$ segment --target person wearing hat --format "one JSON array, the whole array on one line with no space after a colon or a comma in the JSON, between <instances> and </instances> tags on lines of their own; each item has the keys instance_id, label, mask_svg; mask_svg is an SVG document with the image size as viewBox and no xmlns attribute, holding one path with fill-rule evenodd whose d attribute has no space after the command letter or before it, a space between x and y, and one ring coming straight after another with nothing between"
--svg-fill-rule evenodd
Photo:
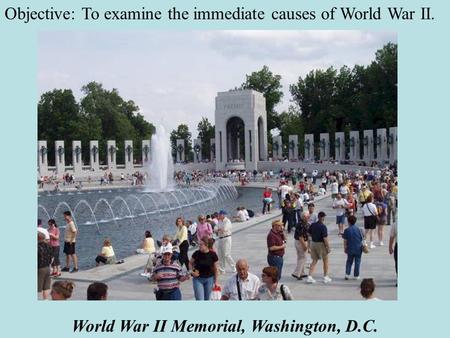
<instances>
[{"instance_id":1,"label":"person wearing hat","mask_svg":"<svg viewBox=\"0 0 450 338\"><path fill-rule=\"evenodd\" d=\"M231 251L232 241L231 237L232 235L232 224L230 220L226 216L228 212L221 210L218 215L218 224L213 231L216 232L218 236L217 243L217 252L219 260L219 273L225 273L226 265L228 264L234 273L236 272L235 263L231 255Z\"/></svg>"},{"instance_id":2,"label":"person wearing hat","mask_svg":"<svg viewBox=\"0 0 450 338\"><path fill-rule=\"evenodd\" d=\"M329 245L327 228L324 223L324 221L326 214L322 211L318 213L318 221L314 223L309 227L308 232L311 237L311 244L310 246L312 262L310 266L309 273L306 282L311 284L316 282L312 276L314 272L316 266L319 259L323 259L323 270L324 274L323 283L329 283L333 280L328 276L328 255L330 252L330 245Z\"/></svg>"},{"instance_id":3,"label":"person wearing hat","mask_svg":"<svg viewBox=\"0 0 450 338\"><path fill-rule=\"evenodd\" d=\"M278 280L281 279L282 270L283 264L283 257L285 253L286 243L286 238L282 228L284 228L282 220L274 220L272 223L272 228L269 232L267 238L267 244L268 250L267 261L269 266L273 266L277 268L278 276Z\"/></svg>"},{"instance_id":4,"label":"person wearing hat","mask_svg":"<svg viewBox=\"0 0 450 338\"><path fill-rule=\"evenodd\" d=\"M361 191L359 193L358 198L361 205L362 208L366 202L368 198L368 197L372 195L372 193L368 188L366 183L363 183L361 187Z\"/></svg>"},{"instance_id":5,"label":"person wearing hat","mask_svg":"<svg viewBox=\"0 0 450 338\"><path fill-rule=\"evenodd\" d=\"M182 282L189 279L189 275L185 275L181 273L182 270L180 266L176 261L172 261L172 245L163 246L161 251L162 259L155 267L152 274L151 279L157 282L158 289L156 292L156 300L181 300L182 296L179 288L180 282Z\"/></svg>"}]
</instances>

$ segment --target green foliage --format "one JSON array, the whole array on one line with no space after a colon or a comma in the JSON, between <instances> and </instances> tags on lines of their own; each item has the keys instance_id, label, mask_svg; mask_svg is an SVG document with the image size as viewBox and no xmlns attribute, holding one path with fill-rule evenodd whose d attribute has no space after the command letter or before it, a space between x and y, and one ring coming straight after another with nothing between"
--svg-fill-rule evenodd
<instances>
[{"instance_id":1,"label":"green foliage","mask_svg":"<svg viewBox=\"0 0 450 338\"><path fill-rule=\"evenodd\" d=\"M261 70L246 76L246 82L241 85L241 89L253 89L263 94L266 100L267 122L267 130L269 131L275 128L280 128L280 122L279 117L274 107L280 102L283 95L280 75L274 75L266 65Z\"/></svg>"},{"instance_id":2,"label":"green foliage","mask_svg":"<svg viewBox=\"0 0 450 338\"><path fill-rule=\"evenodd\" d=\"M210 152L211 148L210 139L215 137L215 127L211 125L211 124L208 119L209 118L202 117L202 119L198 124L197 128L198 134L198 136L201 140L202 158L205 159L209 159L210 157Z\"/></svg>"},{"instance_id":3,"label":"green foliage","mask_svg":"<svg viewBox=\"0 0 450 338\"><path fill-rule=\"evenodd\" d=\"M172 130L171 135L170 133L170 138L173 156L176 158L176 151L177 153L176 144L176 140L179 139L184 139L185 142L184 147L184 153L187 160L192 160L192 136L187 125L185 124L179 124L176 130Z\"/></svg>"},{"instance_id":4,"label":"green foliage","mask_svg":"<svg viewBox=\"0 0 450 338\"><path fill-rule=\"evenodd\" d=\"M69 151L73 140L81 140L83 147L83 159L86 163L89 158L89 150L87 146L90 140L99 140L99 154L101 160L106 161L106 140L115 140L119 149L117 153L117 162L124 162L124 141L129 139L133 140L135 158L140 159L141 149L141 140L149 139L154 131L154 126L143 118L133 101L125 101L121 98L116 88L110 91L103 88L101 84L95 82L91 82L81 88L84 95L79 105L76 101L71 90L61 90L57 89L43 94L38 104L38 138L49 142L49 156L54 156L51 149L55 140L65 140L66 158L71 159Z\"/></svg>"},{"instance_id":5,"label":"green foliage","mask_svg":"<svg viewBox=\"0 0 450 338\"><path fill-rule=\"evenodd\" d=\"M352 69L345 66L338 71L331 67L325 70L313 70L305 78L299 77L298 82L290 86L290 90L294 102L301 112L301 118L307 133L334 132L347 130L385 128L397 125L397 44L389 43L375 53L375 60L367 67L357 65Z\"/></svg>"},{"instance_id":6,"label":"green foliage","mask_svg":"<svg viewBox=\"0 0 450 338\"><path fill-rule=\"evenodd\" d=\"M290 106L288 112L283 112L279 115L280 119L280 128L282 139L283 145L286 145L286 149L284 149L284 156L288 156L289 147L289 135L298 135L299 145L301 151L303 144L303 138L304 132L303 123L299 111L292 106Z\"/></svg>"}]
</instances>

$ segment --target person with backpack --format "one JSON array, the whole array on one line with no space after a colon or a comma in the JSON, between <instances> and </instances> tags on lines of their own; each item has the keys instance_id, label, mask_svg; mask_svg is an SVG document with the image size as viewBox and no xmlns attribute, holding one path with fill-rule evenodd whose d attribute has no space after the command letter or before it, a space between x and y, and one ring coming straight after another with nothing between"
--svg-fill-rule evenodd
<instances>
[{"instance_id":1,"label":"person with backpack","mask_svg":"<svg viewBox=\"0 0 450 338\"><path fill-rule=\"evenodd\" d=\"M277 267L272 266L268 266L263 269L261 277L262 285L258 288L258 293L255 299L258 300L293 300L292 295L287 285L277 283L279 282L278 274L279 275Z\"/></svg>"}]
</instances>

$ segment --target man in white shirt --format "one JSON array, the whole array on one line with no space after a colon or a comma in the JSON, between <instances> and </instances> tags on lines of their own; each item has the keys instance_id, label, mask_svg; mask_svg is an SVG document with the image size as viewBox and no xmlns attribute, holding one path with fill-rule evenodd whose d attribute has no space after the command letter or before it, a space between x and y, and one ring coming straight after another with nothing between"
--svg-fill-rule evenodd
<instances>
[{"instance_id":1,"label":"man in white shirt","mask_svg":"<svg viewBox=\"0 0 450 338\"><path fill-rule=\"evenodd\" d=\"M336 179L333 179L331 184L330 185L331 196L333 200L334 200L339 192L338 187L338 181L337 183Z\"/></svg>"},{"instance_id":2,"label":"man in white shirt","mask_svg":"<svg viewBox=\"0 0 450 338\"><path fill-rule=\"evenodd\" d=\"M279 191L280 189L282 199L283 199L287 196L285 195L289 193L292 191L291 187L289 187L285 182L279 187Z\"/></svg>"},{"instance_id":3,"label":"man in white shirt","mask_svg":"<svg viewBox=\"0 0 450 338\"><path fill-rule=\"evenodd\" d=\"M237 275L235 274L226 282L222 291L222 296L221 300L251 300L255 298L257 294L259 288L261 284L259 278L255 275L248 272L249 270L248 262L244 259L239 259L236 264Z\"/></svg>"},{"instance_id":4,"label":"man in white shirt","mask_svg":"<svg viewBox=\"0 0 450 338\"><path fill-rule=\"evenodd\" d=\"M342 198L341 194L339 193L338 193L335 200L334 199L332 207L336 210L336 223L338 226L338 231L339 231L338 235L340 236L342 235L344 231L345 217L346 208L348 208L349 204L346 199Z\"/></svg>"},{"instance_id":5,"label":"man in white shirt","mask_svg":"<svg viewBox=\"0 0 450 338\"><path fill-rule=\"evenodd\" d=\"M222 210L219 212L218 219L219 221L217 226L214 229L218 236L217 241L217 253L219 260L219 273L225 273L226 265L228 263L234 273L236 272L235 263L231 255L231 248L232 242L231 238L232 232L232 224L230 220L226 216L226 211Z\"/></svg>"}]
</instances>

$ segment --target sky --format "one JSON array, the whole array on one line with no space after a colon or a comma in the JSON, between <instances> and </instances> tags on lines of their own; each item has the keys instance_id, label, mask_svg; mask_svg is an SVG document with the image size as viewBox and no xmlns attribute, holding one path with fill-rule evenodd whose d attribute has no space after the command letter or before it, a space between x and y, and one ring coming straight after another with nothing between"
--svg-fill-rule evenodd
<instances>
[{"instance_id":1,"label":"sky","mask_svg":"<svg viewBox=\"0 0 450 338\"><path fill-rule=\"evenodd\" d=\"M38 34L38 96L54 89L72 89L77 100L82 98L81 87L92 81L100 82L107 91L116 88L124 101L132 100L138 105L144 118L155 125L162 124L169 133L181 123L187 124L194 139L197 135L197 123L205 116L214 124L215 97L217 93L238 87L245 81L246 75L259 70L266 64L274 74L281 75L284 95L281 103L275 107L277 112L285 111L292 104L288 86L315 69L325 69L332 66L338 69L343 66L366 65L375 59L375 52L389 42L397 43L397 33L385 31L254 31L154 31L43 31Z\"/></svg>"}]
</instances>

